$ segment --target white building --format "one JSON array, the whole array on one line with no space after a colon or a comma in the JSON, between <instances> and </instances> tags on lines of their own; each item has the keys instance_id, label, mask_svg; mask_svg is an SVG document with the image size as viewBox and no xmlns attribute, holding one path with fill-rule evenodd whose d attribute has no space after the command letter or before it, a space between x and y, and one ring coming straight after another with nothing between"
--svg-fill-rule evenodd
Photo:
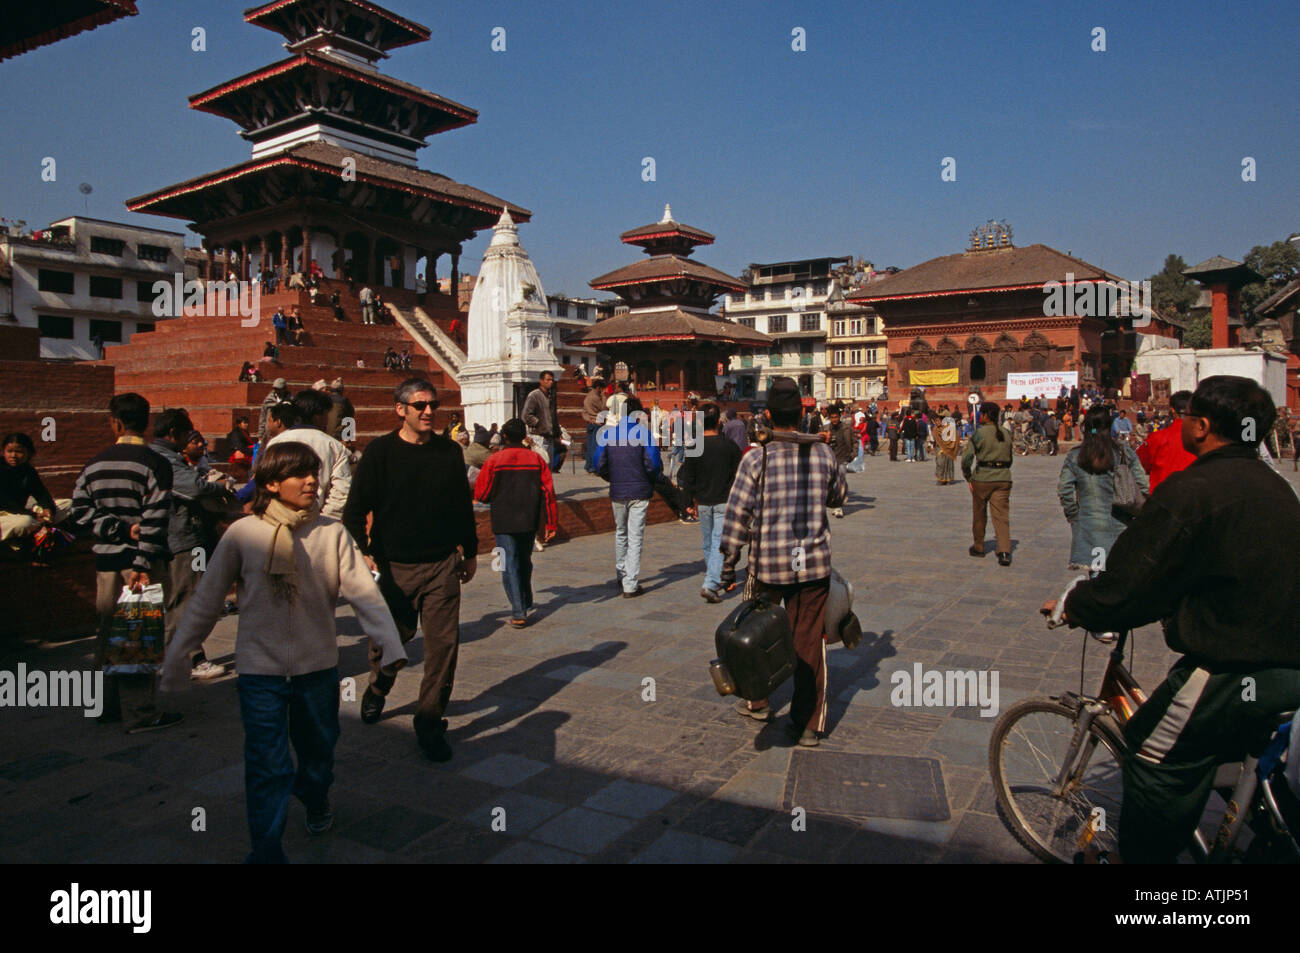
<instances>
[{"instance_id":1,"label":"white building","mask_svg":"<svg viewBox=\"0 0 1300 953\"><path fill-rule=\"evenodd\" d=\"M600 317L613 315L617 299L572 298L562 294L555 294L548 297L548 309L554 320L554 334L553 347L562 366L576 365L582 368L585 375L596 371L597 349L576 342L565 343L579 332L594 325Z\"/></svg>"},{"instance_id":2,"label":"white building","mask_svg":"<svg viewBox=\"0 0 1300 953\"><path fill-rule=\"evenodd\" d=\"M797 381L805 398L826 400L828 396L827 318L826 309L835 266L852 261L851 257L810 259L749 266L750 290L743 295L723 295L722 313L728 319L772 337L776 341L768 353L732 355L729 369L737 384L736 395L741 399L763 399L770 381L777 376L789 376Z\"/></svg>"},{"instance_id":3,"label":"white building","mask_svg":"<svg viewBox=\"0 0 1300 953\"><path fill-rule=\"evenodd\" d=\"M558 372L558 359L553 346L557 332L538 273L518 238L518 229L508 212L503 210L484 258L470 303L466 361L459 370L458 381L466 426L480 424L486 428L514 417L521 395L535 386L542 371Z\"/></svg>"},{"instance_id":4,"label":"white building","mask_svg":"<svg viewBox=\"0 0 1300 953\"><path fill-rule=\"evenodd\" d=\"M48 229L24 235L16 227L0 237L0 275L7 271L12 282L7 303L0 299L0 321L40 329L42 359L93 360L101 357L100 345L124 343L137 331L152 331L155 325L153 284L159 280L173 281L178 273L185 278L184 235L179 233L73 216L52 223Z\"/></svg>"}]
</instances>

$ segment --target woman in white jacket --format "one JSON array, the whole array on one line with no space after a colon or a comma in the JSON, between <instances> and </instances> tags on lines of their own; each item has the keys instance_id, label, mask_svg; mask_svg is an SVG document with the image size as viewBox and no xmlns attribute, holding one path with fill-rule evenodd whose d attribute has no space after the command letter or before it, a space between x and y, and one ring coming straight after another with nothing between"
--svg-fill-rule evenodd
<instances>
[{"instance_id":1,"label":"woman in white jacket","mask_svg":"<svg viewBox=\"0 0 1300 953\"><path fill-rule=\"evenodd\" d=\"M339 736L338 648L334 614L339 594L350 603L368 635L383 648L382 664L405 664L406 656L392 618L357 546L340 521L314 513L320 460L308 445L288 440L265 448L255 472L254 514L234 522L220 541L166 653L161 687L166 691L182 690L191 682L188 661L220 618L226 592L236 582L239 606L236 658L241 715L244 724L246 799L252 847L248 863L287 863L280 842L292 794L304 802L308 833L321 834L333 825L327 792L333 779L334 748ZM290 742L299 759L295 771Z\"/></svg>"}]
</instances>

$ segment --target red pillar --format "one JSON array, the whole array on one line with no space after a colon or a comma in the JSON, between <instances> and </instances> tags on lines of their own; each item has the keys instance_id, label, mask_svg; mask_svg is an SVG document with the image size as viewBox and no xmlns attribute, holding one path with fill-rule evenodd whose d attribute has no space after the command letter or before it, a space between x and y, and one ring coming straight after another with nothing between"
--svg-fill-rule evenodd
<instances>
[{"instance_id":1,"label":"red pillar","mask_svg":"<svg viewBox=\"0 0 1300 953\"><path fill-rule=\"evenodd\" d=\"M1211 284L1212 302L1211 314L1212 318L1212 348L1224 348L1231 347L1228 322L1229 312L1228 287L1226 283Z\"/></svg>"}]
</instances>

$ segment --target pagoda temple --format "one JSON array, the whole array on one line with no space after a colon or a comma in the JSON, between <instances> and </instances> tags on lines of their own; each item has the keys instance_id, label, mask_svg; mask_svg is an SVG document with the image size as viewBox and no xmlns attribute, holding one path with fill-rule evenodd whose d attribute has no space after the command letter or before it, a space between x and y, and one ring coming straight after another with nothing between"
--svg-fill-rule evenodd
<instances>
[{"instance_id":1,"label":"pagoda temple","mask_svg":"<svg viewBox=\"0 0 1300 953\"><path fill-rule=\"evenodd\" d=\"M676 222L667 204L661 221L630 230L620 236L623 243L642 247L649 257L591 280L592 289L613 291L630 309L598 322L578 336L580 343L594 347L626 366L629 376L645 403L656 397L665 408L678 404L688 391L698 391L702 396L717 394L715 377L726 374L729 355L743 350L771 348L771 337L709 313L716 299L725 292L744 293L746 283L690 258L694 246L712 244L716 237L701 229Z\"/></svg>"},{"instance_id":2,"label":"pagoda temple","mask_svg":"<svg viewBox=\"0 0 1300 953\"><path fill-rule=\"evenodd\" d=\"M382 75L376 65L390 50L430 39L430 29L365 0L275 0L245 11L245 21L283 35L289 57L190 97L190 106L234 121L252 146L251 160L129 200L130 211L184 219L203 237L210 262L216 247L237 253L239 277L247 279L263 267L278 267L285 276L317 262L326 277L349 277L374 287L417 291L416 263L427 260L427 288L436 293L437 260L450 255L451 287L457 287L461 244L495 223L505 207L515 221L527 221L531 213L494 196L417 167L416 155L428 136L476 122L477 111L420 88Z\"/></svg>"},{"instance_id":3,"label":"pagoda temple","mask_svg":"<svg viewBox=\"0 0 1300 953\"><path fill-rule=\"evenodd\" d=\"M44 0L39 4L9 4L0 23L0 61L13 57L129 16L139 15L134 0Z\"/></svg>"}]
</instances>

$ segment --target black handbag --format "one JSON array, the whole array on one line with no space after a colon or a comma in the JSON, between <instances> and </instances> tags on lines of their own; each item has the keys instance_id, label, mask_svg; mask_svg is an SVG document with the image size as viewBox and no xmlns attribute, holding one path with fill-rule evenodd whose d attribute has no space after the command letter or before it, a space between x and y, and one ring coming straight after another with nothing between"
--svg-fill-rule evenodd
<instances>
[{"instance_id":1,"label":"black handbag","mask_svg":"<svg viewBox=\"0 0 1300 953\"><path fill-rule=\"evenodd\" d=\"M761 543L762 505L765 478L767 449L764 444L759 483L760 508L755 518L747 578L742 603L728 615L715 631L715 646L718 656L710 664L710 674L720 695L734 694L749 701L756 701L766 698L794 674L796 660L792 629L787 611L769 594L759 591L756 574L757 558Z\"/></svg>"},{"instance_id":2,"label":"black handbag","mask_svg":"<svg viewBox=\"0 0 1300 953\"><path fill-rule=\"evenodd\" d=\"M1129 522L1139 514L1147 498L1138 486L1130 468L1126 454L1117 448L1116 457L1112 473L1113 484L1112 514L1123 522Z\"/></svg>"}]
</instances>

